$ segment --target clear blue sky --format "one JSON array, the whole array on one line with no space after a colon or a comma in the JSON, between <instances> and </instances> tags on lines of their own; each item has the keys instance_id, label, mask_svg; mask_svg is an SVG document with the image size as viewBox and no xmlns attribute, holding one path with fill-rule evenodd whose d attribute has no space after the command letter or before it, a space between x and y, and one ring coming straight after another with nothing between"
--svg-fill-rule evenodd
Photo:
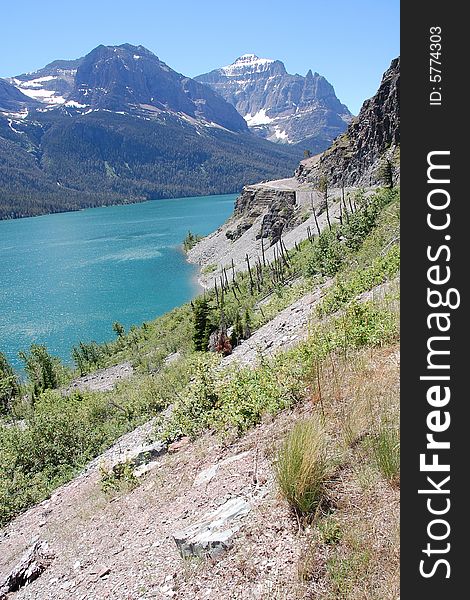
<instances>
[{"instance_id":1,"label":"clear blue sky","mask_svg":"<svg viewBox=\"0 0 470 600\"><path fill-rule=\"evenodd\" d=\"M18 4L7 2L2 11L2 34L0 38L0 78L35 70L56 59L68 59L82 56L101 43L107 45L129 43L146 46L174 69L191 77L229 63L242 54L254 53L262 57L281 59L289 72L305 74L309 68L322 74L334 85L337 95L356 114L363 101L376 91L382 74L392 59L399 54L399 0L221 0L79 0L73 3L54 0L23 0Z\"/></svg>"}]
</instances>

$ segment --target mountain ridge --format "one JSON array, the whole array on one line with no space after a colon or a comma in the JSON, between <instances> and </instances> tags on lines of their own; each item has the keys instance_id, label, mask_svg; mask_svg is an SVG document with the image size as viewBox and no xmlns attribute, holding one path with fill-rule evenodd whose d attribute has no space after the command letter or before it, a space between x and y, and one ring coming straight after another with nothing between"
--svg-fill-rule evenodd
<instances>
[{"instance_id":1,"label":"mountain ridge","mask_svg":"<svg viewBox=\"0 0 470 600\"><path fill-rule=\"evenodd\" d=\"M317 184L320 177L326 176L331 185L356 185L366 186L377 185L380 180L380 166L383 161L389 161L392 171L392 176L396 183L399 179L400 116L399 112L400 90L400 56L391 61L390 66L384 73L377 92L369 99L365 100L357 117L353 119L345 133L337 138L329 149L320 156L313 157L302 161L295 175L301 182Z\"/></svg>"},{"instance_id":2,"label":"mountain ridge","mask_svg":"<svg viewBox=\"0 0 470 600\"><path fill-rule=\"evenodd\" d=\"M74 61L54 61L42 69L4 82L0 90L6 110L0 110L0 218L13 218L88 207L168 197L205 195L238 192L246 182L286 175L300 157L300 149L284 148L253 136L237 110L208 87L175 71L144 47L126 44L119 46L99 46L83 57Z\"/></svg>"}]
</instances>

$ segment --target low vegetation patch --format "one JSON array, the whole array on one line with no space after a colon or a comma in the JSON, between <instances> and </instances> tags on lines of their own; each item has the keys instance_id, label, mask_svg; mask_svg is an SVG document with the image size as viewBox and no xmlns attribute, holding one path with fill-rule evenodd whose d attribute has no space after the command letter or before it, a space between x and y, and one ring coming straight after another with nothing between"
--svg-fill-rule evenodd
<instances>
[{"instance_id":1,"label":"low vegetation patch","mask_svg":"<svg viewBox=\"0 0 470 600\"><path fill-rule=\"evenodd\" d=\"M138 479L134 474L134 466L130 460L117 464L109 469L103 464L99 466L101 490L108 495L112 495L118 492L128 492L138 486Z\"/></svg>"},{"instance_id":2,"label":"low vegetation patch","mask_svg":"<svg viewBox=\"0 0 470 600\"><path fill-rule=\"evenodd\" d=\"M369 443L376 466L382 475L389 483L393 487L399 487L400 461L400 441L399 428L394 424L383 421L376 432L370 437Z\"/></svg>"},{"instance_id":3,"label":"low vegetation patch","mask_svg":"<svg viewBox=\"0 0 470 600\"><path fill-rule=\"evenodd\" d=\"M183 248L185 252L189 252L202 238L204 236L201 236L190 231L189 230L183 242Z\"/></svg>"}]
</instances>

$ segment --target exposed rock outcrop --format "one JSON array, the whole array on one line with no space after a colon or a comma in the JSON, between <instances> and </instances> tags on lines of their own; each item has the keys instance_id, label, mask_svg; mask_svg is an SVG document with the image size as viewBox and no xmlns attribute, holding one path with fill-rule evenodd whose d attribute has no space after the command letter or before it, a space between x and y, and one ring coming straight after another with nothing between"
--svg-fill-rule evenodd
<instances>
[{"instance_id":1,"label":"exposed rock outcrop","mask_svg":"<svg viewBox=\"0 0 470 600\"><path fill-rule=\"evenodd\" d=\"M363 104L360 114L349 126L347 132L337 138L331 147L323 153L302 161L293 177L246 186L237 200L233 216L226 224L197 244L188 254L189 261L199 264L204 269L200 279L202 286L211 287L221 276L224 268L246 269L246 256L256 262L263 253L266 261L273 261L276 244L282 235L283 244L288 250L304 239L328 226L324 202L324 195L319 189L320 177L326 175L328 183L329 213L332 222L338 222L340 213L340 198L353 192L356 187L368 188L383 183L379 168L387 160L395 183L399 181L399 98L400 62L399 58L392 61L390 68L385 72L378 92Z\"/></svg>"},{"instance_id":2,"label":"exposed rock outcrop","mask_svg":"<svg viewBox=\"0 0 470 600\"><path fill-rule=\"evenodd\" d=\"M297 178L303 182L316 184L322 175L326 175L330 185L370 186L381 182L378 172L381 160L388 159L392 167L394 179L399 180L399 152L400 136L399 127L400 123L399 108L400 58L395 58L384 74L378 92L370 99L365 101L357 118L352 121L345 133L337 138L330 148L321 155L302 161L296 173Z\"/></svg>"},{"instance_id":3,"label":"exposed rock outcrop","mask_svg":"<svg viewBox=\"0 0 470 600\"><path fill-rule=\"evenodd\" d=\"M76 391L111 391L119 381L126 379L132 376L134 372L134 368L130 362L126 361L117 365L95 371L89 374L79 377L72 381L70 385L63 391L67 395Z\"/></svg>"},{"instance_id":4,"label":"exposed rock outcrop","mask_svg":"<svg viewBox=\"0 0 470 600\"><path fill-rule=\"evenodd\" d=\"M239 497L230 499L212 513L208 515L201 521L174 534L174 540L183 558L194 556L201 558L214 557L230 547L234 535L241 527L240 519L247 515L251 509L250 503L243 498Z\"/></svg>"},{"instance_id":5,"label":"exposed rock outcrop","mask_svg":"<svg viewBox=\"0 0 470 600\"><path fill-rule=\"evenodd\" d=\"M241 237L254 223L260 216L264 214L260 229L255 239L266 238L270 240L270 245L275 244L280 238L282 234L295 224L296 210L296 191L257 186L246 186L236 202L234 213L234 219L239 219L235 229L229 229L226 233L227 238L234 241Z\"/></svg>"},{"instance_id":6,"label":"exposed rock outcrop","mask_svg":"<svg viewBox=\"0 0 470 600\"><path fill-rule=\"evenodd\" d=\"M0 79L0 111L11 112L19 112L32 107L34 108L38 104L34 99L30 98L24 94L9 82L3 79Z\"/></svg>"},{"instance_id":7,"label":"exposed rock outcrop","mask_svg":"<svg viewBox=\"0 0 470 600\"><path fill-rule=\"evenodd\" d=\"M0 600L4 600L10 592L14 592L38 578L51 563L54 557L50 551L47 542L37 540L24 554L19 562L8 575L0 587Z\"/></svg>"}]
</instances>

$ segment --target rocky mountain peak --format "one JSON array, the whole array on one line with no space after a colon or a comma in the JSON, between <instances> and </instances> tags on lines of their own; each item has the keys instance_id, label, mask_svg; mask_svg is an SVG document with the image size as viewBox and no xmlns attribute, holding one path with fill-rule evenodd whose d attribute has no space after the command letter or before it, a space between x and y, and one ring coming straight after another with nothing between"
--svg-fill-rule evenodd
<instances>
[{"instance_id":1,"label":"rocky mountain peak","mask_svg":"<svg viewBox=\"0 0 470 600\"><path fill-rule=\"evenodd\" d=\"M245 54L237 58L232 64L231 64L214 71L219 73L219 76L231 78L244 78L259 74L285 74L286 72L285 68L282 62L266 58L261 58L254 54Z\"/></svg>"},{"instance_id":2,"label":"rocky mountain peak","mask_svg":"<svg viewBox=\"0 0 470 600\"><path fill-rule=\"evenodd\" d=\"M210 89L176 72L145 47L124 44L119 46L99 46L90 52L83 60L77 70L75 78L75 85L69 98L78 104L115 111L142 110L151 111L169 111L212 122L233 131L247 130L247 125L234 108Z\"/></svg>"},{"instance_id":3,"label":"rocky mountain peak","mask_svg":"<svg viewBox=\"0 0 470 600\"><path fill-rule=\"evenodd\" d=\"M235 60L232 64L212 71L195 78L200 82L208 85L232 104L245 119L254 133L273 141L293 144L307 140L309 149L315 151L321 151L330 145L331 141L345 129L351 117L347 108L336 97L333 87L320 75L309 70L306 76L288 74L283 63L278 60L260 58L254 54L245 54Z\"/></svg>"}]
</instances>

